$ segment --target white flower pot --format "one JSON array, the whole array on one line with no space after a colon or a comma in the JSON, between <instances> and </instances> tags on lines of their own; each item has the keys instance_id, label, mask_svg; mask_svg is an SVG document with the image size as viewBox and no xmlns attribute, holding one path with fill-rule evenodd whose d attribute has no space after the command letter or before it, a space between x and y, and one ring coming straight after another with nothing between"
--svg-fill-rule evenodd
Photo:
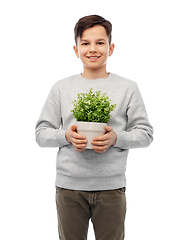
<instances>
[{"instance_id":1,"label":"white flower pot","mask_svg":"<svg viewBox=\"0 0 180 240\"><path fill-rule=\"evenodd\" d=\"M86 136L86 138L88 141L88 143L86 145L86 149L92 149L92 145L93 146L91 143L91 142L93 139L94 138L105 134L106 131L105 128L107 125L106 123L87 122L77 122L77 132L82 135Z\"/></svg>"}]
</instances>

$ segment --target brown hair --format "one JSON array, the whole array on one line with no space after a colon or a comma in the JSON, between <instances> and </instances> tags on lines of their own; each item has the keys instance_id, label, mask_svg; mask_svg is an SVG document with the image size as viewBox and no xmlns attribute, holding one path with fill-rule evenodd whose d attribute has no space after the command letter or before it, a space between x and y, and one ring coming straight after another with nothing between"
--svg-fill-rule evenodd
<instances>
[{"instance_id":1,"label":"brown hair","mask_svg":"<svg viewBox=\"0 0 180 240\"><path fill-rule=\"evenodd\" d=\"M97 25L103 26L105 28L107 35L109 39L109 44L111 43L111 39L112 25L109 21L100 16L96 15L90 15L80 18L79 20L76 24L74 30L76 46L77 44L77 38L79 37L81 38L84 31L89 28L93 27Z\"/></svg>"}]
</instances>

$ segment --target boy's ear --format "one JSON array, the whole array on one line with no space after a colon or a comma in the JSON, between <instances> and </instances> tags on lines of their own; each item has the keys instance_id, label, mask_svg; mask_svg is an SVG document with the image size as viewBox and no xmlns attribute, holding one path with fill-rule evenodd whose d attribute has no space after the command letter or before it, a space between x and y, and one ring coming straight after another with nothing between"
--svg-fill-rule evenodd
<instances>
[{"instance_id":1,"label":"boy's ear","mask_svg":"<svg viewBox=\"0 0 180 240\"><path fill-rule=\"evenodd\" d=\"M113 43L110 45L109 52L109 56L111 56L112 55L114 51L115 45Z\"/></svg>"},{"instance_id":2,"label":"boy's ear","mask_svg":"<svg viewBox=\"0 0 180 240\"><path fill-rule=\"evenodd\" d=\"M73 48L75 53L77 57L78 58L79 58L79 54L78 49L76 45L74 45Z\"/></svg>"}]
</instances>

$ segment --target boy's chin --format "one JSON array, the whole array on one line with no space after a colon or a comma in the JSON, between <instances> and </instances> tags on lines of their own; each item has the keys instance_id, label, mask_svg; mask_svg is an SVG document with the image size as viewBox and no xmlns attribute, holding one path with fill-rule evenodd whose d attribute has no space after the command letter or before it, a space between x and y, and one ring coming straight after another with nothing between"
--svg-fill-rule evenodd
<instances>
[{"instance_id":1,"label":"boy's chin","mask_svg":"<svg viewBox=\"0 0 180 240\"><path fill-rule=\"evenodd\" d=\"M105 64L104 65L90 64L91 65L87 64L89 65L84 65L84 69L85 68L89 70L93 70L91 71L96 70L97 70L97 71L102 69L103 68Z\"/></svg>"}]
</instances>

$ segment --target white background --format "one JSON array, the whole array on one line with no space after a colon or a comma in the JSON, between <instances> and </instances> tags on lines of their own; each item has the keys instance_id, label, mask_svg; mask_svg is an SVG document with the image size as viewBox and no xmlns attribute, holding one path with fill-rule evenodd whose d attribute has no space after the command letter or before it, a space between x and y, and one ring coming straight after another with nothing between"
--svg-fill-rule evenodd
<instances>
[{"instance_id":1,"label":"white background","mask_svg":"<svg viewBox=\"0 0 180 240\"><path fill-rule=\"evenodd\" d=\"M80 17L92 14L99 14L111 21L113 25L113 41L116 46L115 51L108 63L108 71L112 72L135 81L139 86L146 106L150 121L154 128L154 141L149 148L130 151L127 168L127 199L126 240L136 239L141 240L180 240L179 226L180 204L179 184L180 186L179 165L180 156L179 151L180 99L179 95L180 65L180 13L179 2L174 0L162 0L88 1L33 0L29 1L21 0L13 1L7 0L0 3L0 87L1 126L0 187L0 239L6 240L13 239L23 240L58 239L55 200L55 166L57 149L42 149L35 143L34 128L47 95L53 83L65 77L82 72L82 64L75 56L73 50L74 41L73 28ZM92 225L90 225L88 240L94 240Z\"/></svg>"}]
</instances>

